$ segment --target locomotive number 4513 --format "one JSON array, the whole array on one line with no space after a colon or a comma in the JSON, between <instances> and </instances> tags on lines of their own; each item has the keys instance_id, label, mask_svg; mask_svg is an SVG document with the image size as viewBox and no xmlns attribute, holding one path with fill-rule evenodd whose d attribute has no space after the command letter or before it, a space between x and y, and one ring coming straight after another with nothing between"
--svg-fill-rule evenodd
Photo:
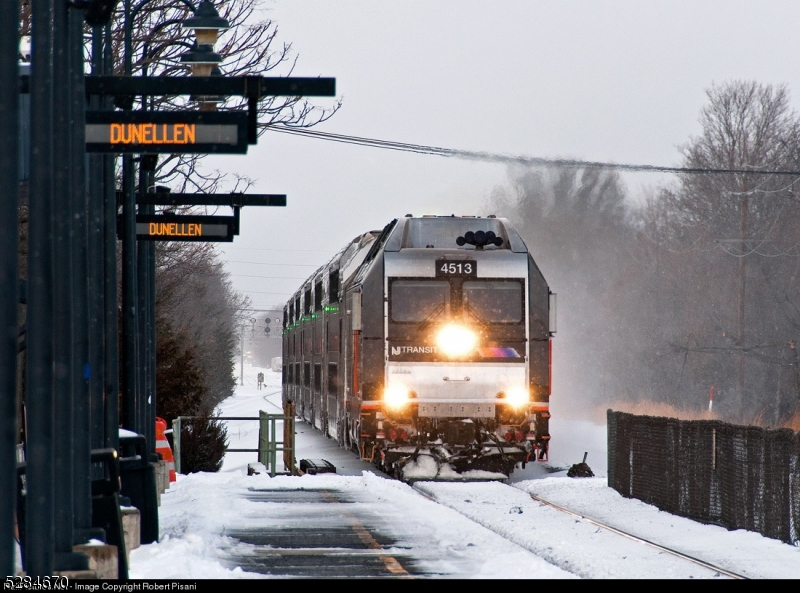
<instances>
[{"instance_id":1,"label":"locomotive number 4513","mask_svg":"<svg viewBox=\"0 0 800 593\"><path fill-rule=\"evenodd\" d=\"M473 277L477 276L477 261L456 261L439 259L441 260L436 260L436 277L446 276L448 277L452 276Z\"/></svg>"}]
</instances>

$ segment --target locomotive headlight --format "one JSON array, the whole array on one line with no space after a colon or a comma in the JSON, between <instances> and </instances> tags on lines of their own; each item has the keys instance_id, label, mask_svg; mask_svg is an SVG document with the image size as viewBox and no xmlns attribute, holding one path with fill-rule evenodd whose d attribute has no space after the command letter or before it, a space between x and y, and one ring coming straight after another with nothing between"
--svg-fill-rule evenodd
<instances>
[{"instance_id":1,"label":"locomotive headlight","mask_svg":"<svg viewBox=\"0 0 800 593\"><path fill-rule=\"evenodd\" d=\"M436 336L436 342L439 350L449 357L462 357L472 352L477 344L478 338L477 334L473 331L463 326L454 324L450 324L443 327Z\"/></svg>"},{"instance_id":2,"label":"locomotive headlight","mask_svg":"<svg viewBox=\"0 0 800 593\"><path fill-rule=\"evenodd\" d=\"M529 403L529 393L525 388L519 387L515 387L509 389L506 393L506 402L514 408L519 408Z\"/></svg>"},{"instance_id":3,"label":"locomotive headlight","mask_svg":"<svg viewBox=\"0 0 800 593\"><path fill-rule=\"evenodd\" d=\"M410 393L409 389L401 385L394 384L387 386L384 392L384 403L389 409L399 410L403 408L408 402L410 398Z\"/></svg>"}]
</instances>

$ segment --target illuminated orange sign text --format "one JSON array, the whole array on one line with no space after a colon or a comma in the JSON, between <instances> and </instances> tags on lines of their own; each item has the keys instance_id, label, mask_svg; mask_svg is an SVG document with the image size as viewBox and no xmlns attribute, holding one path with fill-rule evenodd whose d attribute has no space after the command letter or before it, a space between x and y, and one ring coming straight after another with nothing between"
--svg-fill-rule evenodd
<instances>
[{"instance_id":1,"label":"illuminated orange sign text","mask_svg":"<svg viewBox=\"0 0 800 593\"><path fill-rule=\"evenodd\" d=\"M150 222L148 225L148 231L150 236L170 236L174 237L185 236L202 236L202 224L194 223L166 223Z\"/></svg>"},{"instance_id":2,"label":"illuminated orange sign text","mask_svg":"<svg viewBox=\"0 0 800 593\"><path fill-rule=\"evenodd\" d=\"M195 144L195 124L179 123L111 123L110 127L110 144Z\"/></svg>"}]
</instances>

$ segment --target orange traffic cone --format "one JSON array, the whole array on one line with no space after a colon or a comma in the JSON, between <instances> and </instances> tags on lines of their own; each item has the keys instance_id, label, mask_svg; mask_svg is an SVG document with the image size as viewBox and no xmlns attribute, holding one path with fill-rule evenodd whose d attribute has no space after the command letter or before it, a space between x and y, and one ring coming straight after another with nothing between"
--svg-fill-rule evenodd
<instances>
[{"instance_id":1,"label":"orange traffic cone","mask_svg":"<svg viewBox=\"0 0 800 593\"><path fill-rule=\"evenodd\" d=\"M161 454L164 461L166 461L169 471L169 479L170 483L176 481L176 475L174 459L172 451L168 441L166 437L165 432L167 425L166 421L160 417L156 417L156 452Z\"/></svg>"}]
</instances>

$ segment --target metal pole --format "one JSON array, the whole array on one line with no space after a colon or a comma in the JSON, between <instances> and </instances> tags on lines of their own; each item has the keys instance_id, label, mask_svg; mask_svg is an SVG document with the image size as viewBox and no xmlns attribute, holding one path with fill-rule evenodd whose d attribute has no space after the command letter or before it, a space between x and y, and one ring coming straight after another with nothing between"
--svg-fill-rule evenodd
<instances>
[{"instance_id":1,"label":"metal pole","mask_svg":"<svg viewBox=\"0 0 800 593\"><path fill-rule=\"evenodd\" d=\"M14 542L13 537L16 490L16 470L15 447L17 440L17 417L16 376L18 317L18 222L19 218L18 173L19 128L18 123L18 35L16 18L0 19L0 155L0 187L4 187L4 195L0 202L0 286L5 287L0 293L0 574L14 575ZM1 0L0 14L19 14L18 0Z\"/></svg>"},{"instance_id":2,"label":"metal pole","mask_svg":"<svg viewBox=\"0 0 800 593\"><path fill-rule=\"evenodd\" d=\"M242 386L244 385L243 378L243 371L244 349L244 331L245 327L243 323L241 326L240 347L240 385Z\"/></svg>"},{"instance_id":3,"label":"metal pole","mask_svg":"<svg viewBox=\"0 0 800 593\"><path fill-rule=\"evenodd\" d=\"M35 0L32 4L32 47L31 112L37 115L31 119L31 175L29 209L28 302L26 350L27 470L25 571L30 576L50 576L53 571L53 417L52 270L53 142L53 86L51 66L52 42L51 18L53 9L46 0Z\"/></svg>"},{"instance_id":4,"label":"metal pole","mask_svg":"<svg viewBox=\"0 0 800 593\"><path fill-rule=\"evenodd\" d=\"M89 306L89 318L90 412L90 445L92 449L105 448L105 429L104 394L105 372L103 365L105 325L104 306L104 237L103 218L104 214L103 193L104 172L103 167L103 155L92 155L88 159L88 212L89 234L88 239L89 257L87 275ZM92 30L92 58L91 69L93 75L102 75L103 49L103 29L95 26ZM101 110L100 97L95 96L90 99L90 105L93 110ZM101 478L100 474L92 477Z\"/></svg>"},{"instance_id":5,"label":"metal pole","mask_svg":"<svg viewBox=\"0 0 800 593\"><path fill-rule=\"evenodd\" d=\"M140 432L146 437L148 446L147 453L155 453L154 428L150 426L151 407L154 402L153 395L150 390L149 369L149 357L153 354L148 351L149 341L149 318L148 303L150 291L149 286L149 273L148 241L136 241L137 249L137 291L138 339L137 343L138 347L137 382L139 387L138 391L141 404L139 411ZM148 183L148 173L144 169L140 160L139 171L139 193L146 193ZM138 206L138 210L142 213L149 213L146 206Z\"/></svg>"},{"instance_id":6,"label":"metal pole","mask_svg":"<svg viewBox=\"0 0 800 593\"><path fill-rule=\"evenodd\" d=\"M85 128L86 103L84 77L83 34L84 12L72 8L69 12L69 68L72 116L70 123L72 192L73 196L73 221L74 225L73 244L75 249L73 260L73 287L74 313L72 318L73 330L73 393L74 403L73 448L74 504L73 509L74 545L89 542L91 525L91 458L90 381L94 370L90 361L89 270L88 260L90 248L86 175Z\"/></svg>"},{"instance_id":7,"label":"metal pole","mask_svg":"<svg viewBox=\"0 0 800 593\"><path fill-rule=\"evenodd\" d=\"M142 403L140 399L140 386L137 380L139 324L138 320L136 232L135 175L133 159L131 155L126 155L121 158L123 162L122 177L123 205L122 246L123 250L122 265L122 281L124 356L123 368L124 386L124 412L123 427L143 435L143 428L140 413ZM132 73L131 0L124 0L124 74L129 77Z\"/></svg>"},{"instance_id":8,"label":"metal pole","mask_svg":"<svg viewBox=\"0 0 800 593\"><path fill-rule=\"evenodd\" d=\"M145 411L144 418L145 434L149 447L148 452L153 458L157 458L155 442L156 392L154 375L155 369L155 348L151 340L151 335L154 330L153 311L150 297L153 293L154 273L151 269L151 263L153 243L148 241L137 241L137 264L139 281L138 294L140 321L140 378L143 398L145 402ZM145 155L141 155L139 171L139 193L147 193L152 183L153 173L149 166L144 166ZM141 205L137 207L137 213L148 214L154 213L154 206ZM146 111L148 107L146 96L141 96L141 110ZM142 76L147 78L148 72L146 63L142 69ZM144 57L147 58L148 44L144 42Z\"/></svg>"},{"instance_id":9,"label":"metal pole","mask_svg":"<svg viewBox=\"0 0 800 593\"><path fill-rule=\"evenodd\" d=\"M148 286L149 292L147 301L149 324L147 337L150 355L146 358L149 366L149 371L150 391L153 399L150 407L151 413L150 422L150 426L153 431L152 439L153 447L155 447L155 419L157 410L156 357L157 340L156 333L156 313L155 308L156 290L155 281L156 273L155 254L156 242L149 242L148 247L148 271L149 279Z\"/></svg>"},{"instance_id":10,"label":"metal pole","mask_svg":"<svg viewBox=\"0 0 800 593\"><path fill-rule=\"evenodd\" d=\"M53 497L55 525L55 546L54 569L63 570L69 568L63 564L65 554L71 553L73 542L73 470L74 382L73 335L75 308L73 288L73 254L76 248L75 242L74 197L70 154L73 149L70 139L71 95L70 89L68 8L65 2L53 2L53 76L54 93L58 93L53 102L53 146L55 159L53 163L54 199L54 250L53 254L54 268L54 309L52 328L54 340L54 410L58 410L54 426L54 487L58 495Z\"/></svg>"},{"instance_id":11,"label":"metal pole","mask_svg":"<svg viewBox=\"0 0 800 593\"><path fill-rule=\"evenodd\" d=\"M122 426L141 434L138 415L139 405L137 383L137 349L138 317L136 308L138 304L137 293L135 217L135 194L133 163L131 155L122 156L123 163L123 181L122 268L122 280L123 332L124 354L123 365L125 414Z\"/></svg>"},{"instance_id":12,"label":"metal pole","mask_svg":"<svg viewBox=\"0 0 800 593\"><path fill-rule=\"evenodd\" d=\"M117 234L118 208L115 184L115 156L103 154L103 220L104 266L103 281L104 315L104 356L105 428L105 446L119 451L119 430L120 422L119 399L119 323L117 255ZM103 62L103 70L106 75L112 75L113 69L111 26L108 24L104 31L105 44ZM111 99L105 99L102 106L109 111L112 107Z\"/></svg>"}]
</instances>

